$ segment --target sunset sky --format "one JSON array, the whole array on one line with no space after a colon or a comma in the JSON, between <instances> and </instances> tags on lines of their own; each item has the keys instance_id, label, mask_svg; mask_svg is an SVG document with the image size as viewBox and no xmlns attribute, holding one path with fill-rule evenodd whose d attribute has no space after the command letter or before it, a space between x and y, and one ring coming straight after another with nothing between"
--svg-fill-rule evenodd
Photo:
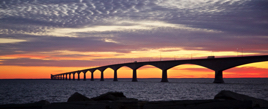
<instances>
[{"instance_id":1,"label":"sunset sky","mask_svg":"<svg viewBox=\"0 0 268 109\"><path fill-rule=\"evenodd\" d=\"M131 62L168 60L193 59L205 58L211 55L218 57L227 57L264 55L268 55L268 0L0 0L0 79L49 79L51 74L57 74L106 65ZM222 73L224 78L268 78L268 61L239 66L231 69L226 70ZM168 70L168 78L214 78L214 71L197 65L180 65ZM137 78L161 78L161 70L155 67L147 65L138 69L137 74ZM132 78L132 69L125 67L118 69L118 78ZM113 69L107 69L104 73L105 78L113 78ZM97 71L93 73L96 78L100 78L100 71Z\"/></svg>"}]
</instances>

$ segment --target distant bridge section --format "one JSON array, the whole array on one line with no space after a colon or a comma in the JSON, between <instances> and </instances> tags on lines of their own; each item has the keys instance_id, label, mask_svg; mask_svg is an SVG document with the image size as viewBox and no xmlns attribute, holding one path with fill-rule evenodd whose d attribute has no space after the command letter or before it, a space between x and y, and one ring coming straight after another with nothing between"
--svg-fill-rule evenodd
<instances>
[{"instance_id":1,"label":"distant bridge section","mask_svg":"<svg viewBox=\"0 0 268 109\"><path fill-rule=\"evenodd\" d=\"M84 75L84 78L82 79L86 80L86 73L89 72L91 73L91 81L94 81L94 77L93 75L94 71L99 70L101 73L101 77L100 81L104 81L104 73L105 69L110 68L114 70L114 76L113 80L118 82L117 75L117 70L120 68L125 66L131 68L133 71L132 81L137 83L137 69L145 65L151 65L156 67L162 70L162 77L161 82L168 82L167 74L167 70L173 67L184 64L193 64L202 66L212 70L215 71L215 76L214 83L224 83L223 78L223 71L237 66L256 62L268 61L268 55L262 55L260 56L251 56L237 57L217 58L211 57L211 56L206 59L199 59L179 60L175 60L159 61L139 62L126 63L109 65L93 68L64 73L53 75L51 75L51 79L54 80L71 80L71 75L73 75L73 80L75 80L75 74L78 74L78 78L76 79L80 80L80 75L81 71Z\"/></svg>"}]
</instances>

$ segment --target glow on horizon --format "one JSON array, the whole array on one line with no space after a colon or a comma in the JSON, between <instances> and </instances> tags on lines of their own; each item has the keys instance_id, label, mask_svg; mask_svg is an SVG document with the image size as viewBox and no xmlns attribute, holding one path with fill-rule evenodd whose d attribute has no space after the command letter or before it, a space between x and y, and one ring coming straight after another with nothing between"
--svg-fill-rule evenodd
<instances>
[{"instance_id":1,"label":"glow on horizon","mask_svg":"<svg viewBox=\"0 0 268 109\"><path fill-rule=\"evenodd\" d=\"M74 71L78 69L84 69L84 67L44 67L46 66L41 67L17 66L1 66L0 72L0 79L50 79L50 74L58 74L64 72ZM259 63L255 63L243 65L223 71L223 77L226 78L268 78L268 70L267 68L268 62L257 62ZM211 70L198 65L184 64L186 65L182 65L176 66L168 70L168 78L214 78L214 71ZM161 78L162 73L160 69L150 65L147 65L142 67L137 70L137 77L140 78ZM132 78L132 69L131 69L127 67L123 67L118 70L118 78ZM104 72L104 78L113 78L114 74L112 69L106 69ZM94 78L99 80L100 76L100 70L99 72L98 70L94 72ZM91 75L90 72L87 72L87 79L91 79ZM83 73L81 73L80 76L81 80L83 77ZM76 77L77 79L77 75L76 73Z\"/></svg>"},{"instance_id":2,"label":"glow on horizon","mask_svg":"<svg viewBox=\"0 0 268 109\"><path fill-rule=\"evenodd\" d=\"M210 55L213 55L217 57L222 57L229 56L236 57L237 55L241 56L242 54L241 52L216 52L206 51L188 50L184 50L180 48L162 48L160 49L152 49L148 50L132 51L129 53L105 52L88 52L62 51L55 51L43 53L19 54L9 55L5 55L0 57L0 64L2 64L0 71L0 79L29 78L45 78L49 79L51 74L57 74L85 69L88 68L101 66L106 65L124 63L132 62L137 61L159 61L160 59L167 60L191 59L196 59L205 58ZM3 62L1 62L1 59L19 59L21 58L37 59L46 60L91 60L96 63L101 62L100 64L86 67L61 67L39 66L21 66L3 65ZM224 77L230 78L251 77L268 77L265 71L268 71L268 62L258 62L260 63L255 63L238 66L234 68L224 71ZM208 69L197 65L180 65L175 67L168 70L168 78L214 78L214 71ZM161 70L157 68L150 66L143 66L137 70L137 78L161 78ZM123 67L118 70L118 78L132 78L132 69L125 67ZM247 75L243 75L239 74L239 70L250 68L253 72L252 68L256 68L256 72L261 71L258 73L253 75L247 72ZM104 75L105 78L113 78L113 70L107 69ZM52 54L63 55L73 55L82 54L81 56L75 57L57 57ZM100 72L95 70L94 75L95 78L100 78ZM256 53L242 53L245 55L256 55ZM88 72L87 79L91 77ZM83 76L81 73L81 79ZM98 60L100 61L93 61ZM260 74L265 73L262 75Z\"/></svg>"}]
</instances>

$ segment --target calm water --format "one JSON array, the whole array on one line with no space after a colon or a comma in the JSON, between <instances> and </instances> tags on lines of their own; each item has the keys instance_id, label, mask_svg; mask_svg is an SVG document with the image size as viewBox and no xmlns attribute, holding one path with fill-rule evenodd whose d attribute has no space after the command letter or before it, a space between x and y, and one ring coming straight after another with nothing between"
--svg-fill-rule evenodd
<instances>
[{"instance_id":1,"label":"calm water","mask_svg":"<svg viewBox=\"0 0 268 109\"><path fill-rule=\"evenodd\" d=\"M127 97L136 98L142 100L156 101L157 100L193 100L212 99L219 91L224 90L230 90L239 93L244 94L263 99L268 100L268 78L264 79L224 79L226 83L224 84L213 84L213 79L169 79L170 82L166 83L161 83L159 79L139 79L138 82L131 82L130 83L131 79L121 79L120 78L118 82L114 82L110 79L100 82L99 80L91 81L55 80L0 80L0 104L19 103L24 103L35 102L41 100L46 100L50 102L63 102L67 101L68 97L75 92L78 92L89 97L94 97L107 92L112 91L119 91L124 93Z\"/></svg>"}]
</instances>

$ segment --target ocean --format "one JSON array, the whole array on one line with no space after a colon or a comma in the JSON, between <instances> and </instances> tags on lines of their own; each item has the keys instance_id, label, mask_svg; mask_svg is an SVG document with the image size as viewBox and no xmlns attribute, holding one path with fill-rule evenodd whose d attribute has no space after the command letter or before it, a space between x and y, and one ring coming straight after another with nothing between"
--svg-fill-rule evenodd
<instances>
[{"instance_id":1,"label":"ocean","mask_svg":"<svg viewBox=\"0 0 268 109\"><path fill-rule=\"evenodd\" d=\"M170 100L196 100L213 99L216 94L222 90L228 90L258 98L268 100L268 78L228 78L224 78L225 84L218 84L212 83L214 79L209 78L189 79L169 79L169 82L165 83L159 82L162 80L158 78L154 79L138 79L138 82L131 82L131 79L123 79L119 78L119 81L113 83L112 79L105 79L105 81L101 81L97 79L94 81L86 80L88 81L79 80L81 81L65 80L4 80L0 80L0 104L14 104L29 103L36 102L42 100L46 100L50 102L66 102L73 93L78 92L90 98L95 97L101 94L111 91L123 92L126 97L132 98L136 98L140 100L154 101L163 100L167 101Z\"/></svg>"}]
</instances>

